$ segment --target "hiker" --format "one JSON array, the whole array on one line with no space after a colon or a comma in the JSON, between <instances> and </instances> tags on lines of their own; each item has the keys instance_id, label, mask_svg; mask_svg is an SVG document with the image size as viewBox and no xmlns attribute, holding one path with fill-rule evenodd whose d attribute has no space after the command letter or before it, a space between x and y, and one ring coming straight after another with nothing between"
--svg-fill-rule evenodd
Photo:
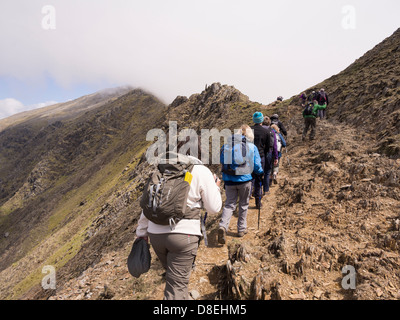
<instances>
[{"instance_id":1,"label":"hiker","mask_svg":"<svg viewBox=\"0 0 400 320\"><path fill-rule=\"evenodd\" d=\"M264 196L268 194L270 189L270 176L273 168L276 162L275 159L278 159L278 154L277 137L274 131L271 127L271 121L269 117L265 117L264 121L263 122L263 127L267 129L270 133L269 135L270 137L270 145L272 145L272 151L270 147L270 149L268 154L266 158L264 169L265 175L264 173L263 188L263 196Z\"/></svg>"},{"instance_id":2,"label":"hiker","mask_svg":"<svg viewBox=\"0 0 400 320\"><path fill-rule=\"evenodd\" d=\"M315 139L316 120L318 109L319 111L322 107L315 101L313 102L308 102L303 112L303 116L305 125L303 132L302 139L302 141L305 141L307 134L307 133L311 128L310 137L310 141Z\"/></svg>"},{"instance_id":3,"label":"hiker","mask_svg":"<svg viewBox=\"0 0 400 320\"><path fill-rule=\"evenodd\" d=\"M210 214L215 214L219 212L222 206L222 200L219 186L221 182L200 160L194 157L171 152L167 152L166 159L171 159L171 155L177 156L178 161L178 165L183 166L188 164L193 166L190 172L191 181L186 203L186 213L182 220L175 220L175 222L169 225L163 225L154 223L147 218L142 211L136 232L137 238L144 238L147 242L149 237L152 246L161 263L166 270L166 284L164 294L164 300L185 300L189 299L188 290L189 279L202 235L201 231L200 212L203 207ZM178 166L167 161L165 173L166 172ZM180 196L178 190L174 196L175 189L172 189L172 194L167 194L173 199ZM198 146L200 156L201 151L200 142ZM157 167L162 170L162 164Z\"/></svg>"},{"instance_id":4,"label":"hiker","mask_svg":"<svg viewBox=\"0 0 400 320\"><path fill-rule=\"evenodd\" d=\"M254 130L254 143L258 150L260 155L262 166L264 169L265 175L269 175L272 165L271 163L277 161L277 155L273 159L273 145L271 145L271 137L272 131L270 128L268 129L262 126L264 119L264 115L260 112L256 112L253 116L253 121L255 125L251 128ZM254 176L254 195L257 209L262 208L261 199L265 194L269 192L269 187L268 178L264 184L266 178L265 176L262 180L260 176ZM264 185L264 193L262 187Z\"/></svg>"},{"instance_id":5,"label":"hiker","mask_svg":"<svg viewBox=\"0 0 400 320\"><path fill-rule=\"evenodd\" d=\"M270 117L271 123L271 124L275 124L279 127L280 131L285 137L287 136L287 132L285 127L281 121L279 119L279 115L277 114L275 114Z\"/></svg>"},{"instance_id":6,"label":"hiker","mask_svg":"<svg viewBox=\"0 0 400 320\"><path fill-rule=\"evenodd\" d=\"M319 111L318 109L318 114L317 114L321 121L322 120L325 118L326 118L326 109L329 103L329 99L327 93L326 95L325 89L322 88L319 93L317 97L317 101L320 107Z\"/></svg>"},{"instance_id":7,"label":"hiker","mask_svg":"<svg viewBox=\"0 0 400 320\"><path fill-rule=\"evenodd\" d=\"M232 137L232 143L227 144L222 147L220 160L222 165L223 179L225 187L226 199L218 231L218 241L221 245L226 243L226 235L232 215L236 209L237 201L239 204L239 215L237 223L237 237L243 237L247 232L247 213L249 205L251 191L252 185L253 173L258 176L262 176L264 173L258 148L253 144L254 138L253 130L247 125L243 125L239 131Z\"/></svg>"},{"instance_id":8,"label":"hiker","mask_svg":"<svg viewBox=\"0 0 400 320\"><path fill-rule=\"evenodd\" d=\"M304 92L300 95L301 103L302 101L301 106L304 107L305 107L305 105L307 101L307 96L305 92Z\"/></svg>"},{"instance_id":9,"label":"hiker","mask_svg":"<svg viewBox=\"0 0 400 320\"><path fill-rule=\"evenodd\" d=\"M307 102L313 102L318 100L318 93L316 91L312 91L312 92L308 97Z\"/></svg>"},{"instance_id":10,"label":"hiker","mask_svg":"<svg viewBox=\"0 0 400 320\"><path fill-rule=\"evenodd\" d=\"M283 101L283 97L282 96L278 96L280 97L277 97L277 101L283 102L281 101Z\"/></svg>"},{"instance_id":11,"label":"hiker","mask_svg":"<svg viewBox=\"0 0 400 320\"><path fill-rule=\"evenodd\" d=\"M274 124L274 125L271 126L272 130L274 131L276 135L278 156L278 163L272 167L272 181L275 183L273 184L277 184L277 176L279 172L279 166L280 160L282 156L282 148L286 148L286 142L282 134L281 134L278 126Z\"/></svg>"}]
</instances>

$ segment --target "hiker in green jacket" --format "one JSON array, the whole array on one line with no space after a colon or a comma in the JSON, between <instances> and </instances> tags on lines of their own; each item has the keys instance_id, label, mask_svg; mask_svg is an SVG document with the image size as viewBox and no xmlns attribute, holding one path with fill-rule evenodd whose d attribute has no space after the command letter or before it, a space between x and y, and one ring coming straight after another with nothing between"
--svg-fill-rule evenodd
<instances>
[{"instance_id":1,"label":"hiker in green jacket","mask_svg":"<svg viewBox=\"0 0 400 320\"><path fill-rule=\"evenodd\" d=\"M307 134L307 132L311 129L310 137L310 141L315 139L316 119L318 111L319 110L320 110L325 107L324 106L319 105L317 101L314 100L313 102L308 102L303 112L303 116L305 123L304 132L303 130L302 140L305 141Z\"/></svg>"}]
</instances>

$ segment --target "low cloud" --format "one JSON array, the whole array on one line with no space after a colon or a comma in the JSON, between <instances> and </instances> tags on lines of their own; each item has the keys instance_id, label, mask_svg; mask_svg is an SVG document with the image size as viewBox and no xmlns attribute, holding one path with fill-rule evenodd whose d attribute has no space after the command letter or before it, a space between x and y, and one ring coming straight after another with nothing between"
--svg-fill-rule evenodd
<instances>
[{"instance_id":1,"label":"low cloud","mask_svg":"<svg viewBox=\"0 0 400 320\"><path fill-rule=\"evenodd\" d=\"M146 89L169 103L178 95L190 95L203 89L206 83L218 82L233 85L255 101L266 103L274 101L278 95L288 98L342 70L372 47L396 30L398 26L396 15L400 7L400 2L392 0L388 11L387 6L366 4L372 1L353 0L352 4L357 14L357 29L345 30L341 22L346 18L341 1L296 1L292 0L276 1L253 0L245 2L237 0L217 1L152 0L148 1L103 0L69 1L53 0L48 3L37 0L0 1L0 37L2 45L0 52L0 76L33 83L32 87L45 84L47 76L64 89L87 84L98 86L104 82L117 86L126 84ZM313 23L313 19L323 19L322 25ZM18 94L7 94L23 100Z\"/></svg>"},{"instance_id":2,"label":"low cloud","mask_svg":"<svg viewBox=\"0 0 400 320\"><path fill-rule=\"evenodd\" d=\"M6 98L8 99L0 100L0 119L6 118L15 114L26 111L41 108L52 105L58 103L55 101L50 101L26 106L21 102L13 98Z\"/></svg>"}]
</instances>

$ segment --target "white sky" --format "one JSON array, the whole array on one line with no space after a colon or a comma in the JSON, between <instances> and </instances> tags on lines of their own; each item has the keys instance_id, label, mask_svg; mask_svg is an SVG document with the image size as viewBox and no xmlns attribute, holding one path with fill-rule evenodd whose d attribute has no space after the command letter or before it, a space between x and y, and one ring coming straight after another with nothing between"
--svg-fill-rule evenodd
<instances>
[{"instance_id":1,"label":"white sky","mask_svg":"<svg viewBox=\"0 0 400 320\"><path fill-rule=\"evenodd\" d=\"M205 84L217 82L234 86L255 101L266 103L272 102L278 95L288 98L338 73L391 34L399 27L400 1L396 0L317 0L283 0L279 1L243 0L71 0L5 0L0 2L0 84L12 82L14 86L28 86L30 97L10 85L6 92L0 88L0 117L5 113L5 99L14 99L24 105L29 101L42 102L52 100L63 101L64 97L54 97L50 92L55 87L67 90L84 85L101 86L105 83L115 85L130 85L147 89L169 104L178 95L189 95L203 91ZM47 16L41 12L44 5L52 5L55 9L56 30L43 30L41 21ZM346 4L355 8L355 29L346 30L341 22L348 16L341 11Z\"/></svg>"}]
</instances>

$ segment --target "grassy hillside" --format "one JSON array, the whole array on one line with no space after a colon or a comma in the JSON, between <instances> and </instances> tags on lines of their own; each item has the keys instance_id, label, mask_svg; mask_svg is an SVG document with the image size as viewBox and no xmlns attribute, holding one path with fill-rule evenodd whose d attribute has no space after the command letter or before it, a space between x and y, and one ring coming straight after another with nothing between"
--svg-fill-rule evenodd
<instances>
[{"instance_id":1,"label":"grassy hillside","mask_svg":"<svg viewBox=\"0 0 400 320\"><path fill-rule=\"evenodd\" d=\"M202 129L237 129L242 123L252 124L252 114L260 110L266 115L278 113L289 131L289 156L282 165L282 179L265 203L260 231L255 231L256 212L250 207L249 222L252 226L243 246L230 232L228 247L219 247L215 242L219 216L209 220L208 227L213 248L199 248L199 265L191 285L201 291L202 298L344 299L384 297L394 298L398 289L399 243L398 225L399 183L398 160L400 156L400 71L400 29L342 72L311 88L306 93L324 87L330 96L328 122L318 123L318 138L315 144L301 141L303 125L298 97L266 106L251 101L234 87L216 83L189 97L177 97L171 105L165 106L155 97L140 90L129 90L90 95L74 101L11 117L0 122L0 299L103 299L162 298L162 269L156 258L149 273L140 279L132 279L127 272L126 259L133 241L140 211L138 200L147 177L154 168L147 163L144 154L150 143L145 138L149 129L160 128L167 134L170 120L178 122L178 131L189 127L200 134ZM351 293L342 291L338 280L343 263L352 264L362 273L360 290ZM53 291L41 289L42 269L46 265L55 266L57 273L57 289ZM241 262L239 251L248 253ZM210 166L214 172L219 173L219 166Z\"/></svg>"},{"instance_id":2,"label":"grassy hillside","mask_svg":"<svg viewBox=\"0 0 400 320\"><path fill-rule=\"evenodd\" d=\"M134 90L105 101L96 107L84 112L77 112L74 117L70 117L45 126L45 120L41 121L31 120L13 125L2 131L0 137L2 165L0 173L2 187L0 213L0 249L1 255L0 270L8 271L12 268L12 279L6 280L6 287L1 289L1 296L15 297L29 288L42 275L40 266L44 263L53 265L58 268L66 264L80 249L86 237L87 229L101 210L105 200L116 190L120 176L124 169L138 161L137 156L144 152L148 144L145 140L146 133L164 114L165 106L154 97L139 90ZM8 277L11 272L5 272L1 275ZM15 286L15 290L12 294L9 289ZM78 109L79 101L74 107Z\"/></svg>"}]
</instances>

